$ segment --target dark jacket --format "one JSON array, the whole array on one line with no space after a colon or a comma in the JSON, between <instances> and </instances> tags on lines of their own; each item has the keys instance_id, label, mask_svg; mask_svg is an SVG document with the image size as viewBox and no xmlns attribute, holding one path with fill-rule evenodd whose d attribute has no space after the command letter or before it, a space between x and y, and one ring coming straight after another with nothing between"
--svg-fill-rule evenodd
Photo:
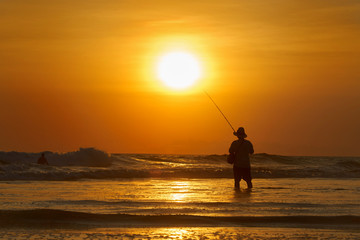
<instances>
[{"instance_id":1,"label":"dark jacket","mask_svg":"<svg viewBox=\"0 0 360 240\"><path fill-rule=\"evenodd\" d=\"M250 160L249 155L254 153L254 151L253 146L251 142L247 140L239 140L241 139L233 141L230 147L229 152L230 154L234 154L235 156L234 166L244 168L250 168Z\"/></svg>"}]
</instances>

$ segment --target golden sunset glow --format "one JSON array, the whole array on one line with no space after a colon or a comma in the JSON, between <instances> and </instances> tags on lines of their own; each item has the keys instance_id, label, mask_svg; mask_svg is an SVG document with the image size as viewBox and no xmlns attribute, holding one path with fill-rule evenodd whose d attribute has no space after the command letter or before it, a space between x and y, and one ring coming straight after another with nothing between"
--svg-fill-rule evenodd
<instances>
[{"instance_id":1,"label":"golden sunset glow","mask_svg":"<svg viewBox=\"0 0 360 240\"><path fill-rule=\"evenodd\" d=\"M21 0L17 1L0 1L0 116L0 145L2 150L37 151L70 151L83 147L96 147L109 152L219 154L225 153L234 137L230 128L201 89L205 89L217 103L234 127L244 126L256 152L262 152L292 155L359 155L359 127L360 51L359 16L360 6L358 1L236 1L232 0L218 1L113 1L59 1L55 2L40 0L34 4ZM342 137L334 147L333 135Z\"/></svg>"},{"instance_id":2,"label":"golden sunset glow","mask_svg":"<svg viewBox=\"0 0 360 240\"><path fill-rule=\"evenodd\" d=\"M159 61L157 68L158 77L169 87L176 89L183 89L192 86L200 78L201 74L201 69L200 64L196 58L192 54L185 52L171 52L162 56Z\"/></svg>"},{"instance_id":3,"label":"golden sunset glow","mask_svg":"<svg viewBox=\"0 0 360 240\"><path fill-rule=\"evenodd\" d=\"M360 210L360 0L200 0L196 1L138 0L0 0L0 229L0 239L277 239L305 239L312 238L335 239L360 238L359 224Z\"/></svg>"}]
</instances>

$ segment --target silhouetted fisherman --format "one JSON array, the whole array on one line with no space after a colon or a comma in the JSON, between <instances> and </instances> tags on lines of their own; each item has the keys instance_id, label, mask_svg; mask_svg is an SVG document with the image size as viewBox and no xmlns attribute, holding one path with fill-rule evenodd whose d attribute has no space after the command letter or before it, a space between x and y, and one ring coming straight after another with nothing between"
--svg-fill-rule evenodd
<instances>
[{"instance_id":1,"label":"silhouetted fisherman","mask_svg":"<svg viewBox=\"0 0 360 240\"><path fill-rule=\"evenodd\" d=\"M253 187L251 180L252 180L251 173L250 160L249 155L254 153L253 146L251 142L245 139L247 136L245 132L243 127L240 127L237 131L232 134L238 137L238 140L233 141L228 152L235 155L235 160L233 164L233 169L235 185L235 188L238 189L240 188L240 184L241 178L245 180L249 189Z\"/></svg>"},{"instance_id":2,"label":"silhouetted fisherman","mask_svg":"<svg viewBox=\"0 0 360 240\"><path fill-rule=\"evenodd\" d=\"M38 159L37 163L43 165L49 165L47 159L46 160L45 155L46 154L42 153L40 158Z\"/></svg>"}]
</instances>

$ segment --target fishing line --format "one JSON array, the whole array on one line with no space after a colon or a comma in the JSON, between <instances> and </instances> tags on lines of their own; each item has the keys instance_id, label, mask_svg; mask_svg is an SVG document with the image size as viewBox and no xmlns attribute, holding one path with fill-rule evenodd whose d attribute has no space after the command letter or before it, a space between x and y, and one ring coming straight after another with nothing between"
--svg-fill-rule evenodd
<instances>
[{"instance_id":1,"label":"fishing line","mask_svg":"<svg viewBox=\"0 0 360 240\"><path fill-rule=\"evenodd\" d=\"M235 130L229 121L221 110L215 102L208 93L204 90L203 91L210 99L214 104L219 111L227 122L232 129L234 133L235 131Z\"/></svg>"}]
</instances>

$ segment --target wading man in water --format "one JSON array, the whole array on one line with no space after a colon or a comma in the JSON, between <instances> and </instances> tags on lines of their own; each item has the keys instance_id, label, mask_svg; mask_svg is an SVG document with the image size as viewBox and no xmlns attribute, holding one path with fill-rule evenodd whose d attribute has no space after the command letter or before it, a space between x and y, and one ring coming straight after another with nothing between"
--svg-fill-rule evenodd
<instances>
[{"instance_id":1,"label":"wading man in water","mask_svg":"<svg viewBox=\"0 0 360 240\"><path fill-rule=\"evenodd\" d=\"M47 159L46 160L45 155L46 154L42 153L40 158L38 159L37 163L43 165L49 165Z\"/></svg>"},{"instance_id":2,"label":"wading man in water","mask_svg":"<svg viewBox=\"0 0 360 240\"><path fill-rule=\"evenodd\" d=\"M233 165L233 169L235 185L235 188L238 189L240 188L240 182L242 178L247 182L247 186L250 190L253 186L251 180L252 180L251 173L250 160L249 155L254 153L253 146L251 142L244 139L248 136L245 133L243 126L241 127L233 134L238 137L238 140L233 141L229 149L229 153L234 155L235 159Z\"/></svg>"}]
</instances>

